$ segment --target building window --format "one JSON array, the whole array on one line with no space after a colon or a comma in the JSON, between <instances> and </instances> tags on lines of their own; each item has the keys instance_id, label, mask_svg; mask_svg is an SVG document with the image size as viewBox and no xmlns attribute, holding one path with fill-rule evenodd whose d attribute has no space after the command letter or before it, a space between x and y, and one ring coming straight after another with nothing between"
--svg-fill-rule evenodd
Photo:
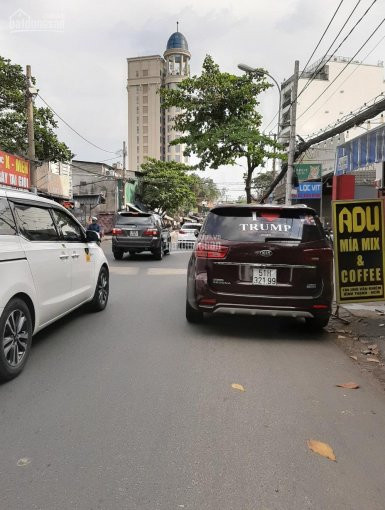
<instances>
[{"instance_id":1,"label":"building window","mask_svg":"<svg viewBox=\"0 0 385 510\"><path fill-rule=\"evenodd\" d=\"M171 140L171 135L168 135L167 137L167 141L170 142Z\"/></svg>"},{"instance_id":2,"label":"building window","mask_svg":"<svg viewBox=\"0 0 385 510\"><path fill-rule=\"evenodd\" d=\"M143 134L148 134L148 126L143 126Z\"/></svg>"},{"instance_id":3,"label":"building window","mask_svg":"<svg viewBox=\"0 0 385 510\"><path fill-rule=\"evenodd\" d=\"M148 114L148 106L143 106L143 114Z\"/></svg>"},{"instance_id":4,"label":"building window","mask_svg":"<svg viewBox=\"0 0 385 510\"><path fill-rule=\"evenodd\" d=\"M148 154L148 146L144 146L143 149L143 154Z\"/></svg>"},{"instance_id":5,"label":"building window","mask_svg":"<svg viewBox=\"0 0 385 510\"><path fill-rule=\"evenodd\" d=\"M137 156L137 163L139 163L139 156Z\"/></svg>"},{"instance_id":6,"label":"building window","mask_svg":"<svg viewBox=\"0 0 385 510\"><path fill-rule=\"evenodd\" d=\"M139 72L137 69L136 73L136 77L139 77Z\"/></svg>"},{"instance_id":7,"label":"building window","mask_svg":"<svg viewBox=\"0 0 385 510\"><path fill-rule=\"evenodd\" d=\"M143 124L148 124L148 116L143 116Z\"/></svg>"},{"instance_id":8,"label":"building window","mask_svg":"<svg viewBox=\"0 0 385 510\"><path fill-rule=\"evenodd\" d=\"M146 95L144 96L143 97L143 104L148 104L148 96Z\"/></svg>"},{"instance_id":9,"label":"building window","mask_svg":"<svg viewBox=\"0 0 385 510\"><path fill-rule=\"evenodd\" d=\"M175 161L178 162L180 162L180 156L178 155L175 156Z\"/></svg>"},{"instance_id":10,"label":"building window","mask_svg":"<svg viewBox=\"0 0 385 510\"><path fill-rule=\"evenodd\" d=\"M136 109L137 115L139 112L139 106L137 106Z\"/></svg>"},{"instance_id":11,"label":"building window","mask_svg":"<svg viewBox=\"0 0 385 510\"><path fill-rule=\"evenodd\" d=\"M142 85L142 90L143 94L147 94L148 92L148 85Z\"/></svg>"},{"instance_id":12,"label":"building window","mask_svg":"<svg viewBox=\"0 0 385 510\"><path fill-rule=\"evenodd\" d=\"M176 145L175 147L175 151L178 153L180 153L180 145Z\"/></svg>"},{"instance_id":13,"label":"building window","mask_svg":"<svg viewBox=\"0 0 385 510\"><path fill-rule=\"evenodd\" d=\"M143 144L148 144L148 136L144 136L143 139Z\"/></svg>"},{"instance_id":14,"label":"building window","mask_svg":"<svg viewBox=\"0 0 385 510\"><path fill-rule=\"evenodd\" d=\"M169 115L167 117L168 122L171 122L172 121L172 117L173 116Z\"/></svg>"},{"instance_id":15,"label":"building window","mask_svg":"<svg viewBox=\"0 0 385 510\"><path fill-rule=\"evenodd\" d=\"M147 69L143 69L142 72L142 76L144 77L148 77L148 71Z\"/></svg>"},{"instance_id":16,"label":"building window","mask_svg":"<svg viewBox=\"0 0 385 510\"><path fill-rule=\"evenodd\" d=\"M138 135L137 137L137 144L139 145L140 142L139 137Z\"/></svg>"},{"instance_id":17,"label":"building window","mask_svg":"<svg viewBox=\"0 0 385 510\"><path fill-rule=\"evenodd\" d=\"M137 126L137 134L139 134L139 126Z\"/></svg>"}]
</instances>

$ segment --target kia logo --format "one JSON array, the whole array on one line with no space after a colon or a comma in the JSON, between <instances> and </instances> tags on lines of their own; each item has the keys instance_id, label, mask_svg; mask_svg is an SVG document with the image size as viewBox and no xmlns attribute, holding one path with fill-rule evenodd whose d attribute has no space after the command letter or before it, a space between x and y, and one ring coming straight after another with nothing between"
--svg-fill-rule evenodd
<instances>
[{"instance_id":1,"label":"kia logo","mask_svg":"<svg viewBox=\"0 0 385 510\"><path fill-rule=\"evenodd\" d=\"M273 252L270 250L262 250L255 253L264 257L268 257L272 256Z\"/></svg>"}]
</instances>

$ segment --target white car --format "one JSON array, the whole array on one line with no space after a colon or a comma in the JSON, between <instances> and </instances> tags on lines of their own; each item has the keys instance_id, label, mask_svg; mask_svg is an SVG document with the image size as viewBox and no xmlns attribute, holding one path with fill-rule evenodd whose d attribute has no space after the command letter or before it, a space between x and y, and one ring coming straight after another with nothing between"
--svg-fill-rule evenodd
<instances>
[{"instance_id":1,"label":"white car","mask_svg":"<svg viewBox=\"0 0 385 510\"><path fill-rule=\"evenodd\" d=\"M199 232L203 224L197 223L192 222L190 223L184 223L181 228L178 232L177 238L178 248L186 248L191 247L195 244L197 236L196 237L196 232L200 233Z\"/></svg>"},{"instance_id":2,"label":"white car","mask_svg":"<svg viewBox=\"0 0 385 510\"><path fill-rule=\"evenodd\" d=\"M92 231L85 231L75 218L64 208L55 202L37 196L31 193L0 188L0 380L5 381L17 376L24 368L31 348L32 336L42 329L85 303L90 303L90 307L95 311L101 311L106 307L109 294L109 268L104 254L98 243L99 235Z\"/></svg>"}]
</instances>

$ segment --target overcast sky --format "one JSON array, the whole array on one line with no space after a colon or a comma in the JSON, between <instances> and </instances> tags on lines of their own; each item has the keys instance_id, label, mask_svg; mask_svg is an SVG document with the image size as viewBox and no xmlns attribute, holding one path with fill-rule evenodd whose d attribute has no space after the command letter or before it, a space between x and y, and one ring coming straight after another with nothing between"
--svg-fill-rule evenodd
<instances>
[{"instance_id":1,"label":"overcast sky","mask_svg":"<svg viewBox=\"0 0 385 510\"><path fill-rule=\"evenodd\" d=\"M223 70L238 74L237 64L243 62L255 67L264 67L279 81L291 76L295 58L305 65L340 0L107 0L1 0L1 20L0 41L1 55L23 66L30 64L42 96L63 118L85 137L101 147L111 151L118 151L127 137L126 58L151 54L163 54L168 38L176 29L176 21L180 21L180 31L186 36L192 56L191 67L192 74L199 74L205 54L211 54ZM377 0L370 13L338 52L339 56L352 56L375 28L385 12L385 0ZM79 159L98 161L114 157L111 153L101 151L87 144L60 122L59 134ZM20 8L34 20L57 20L61 31L36 32L32 31L12 32L12 17ZM357 0L344 0L337 16L313 60L320 58L328 47ZM210 173L220 185L227 181L233 195L241 194L242 185L230 184L242 181L242 168L225 169ZM273 88L261 96L260 108L266 125L276 113L279 93ZM385 34L384 25L356 59L363 58ZM368 59L369 64L384 59L385 41L381 42ZM351 25L373 1L361 0Z\"/></svg>"}]
</instances>

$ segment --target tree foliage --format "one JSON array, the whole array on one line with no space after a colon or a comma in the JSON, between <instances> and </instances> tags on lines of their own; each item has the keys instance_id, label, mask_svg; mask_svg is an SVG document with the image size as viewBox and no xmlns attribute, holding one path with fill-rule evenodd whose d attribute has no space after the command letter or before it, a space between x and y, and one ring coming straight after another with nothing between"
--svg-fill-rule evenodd
<instances>
[{"instance_id":1,"label":"tree foliage","mask_svg":"<svg viewBox=\"0 0 385 510\"><path fill-rule=\"evenodd\" d=\"M192 174L191 177L194 180L193 189L196 199L196 204L197 206L202 204L202 202L213 202L218 199L221 193L214 181L210 178L202 178L196 174Z\"/></svg>"},{"instance_id":2,"label":"tree foliage","mask_svg":"<svg viewBox=\"0 0 385 510\"><path fill-rule=\"evenodd\" d=\"M260 173L257 177L253 178L252 183L252 189L256 191L256 194L258 198L262 197L267 190L273 182L274 179L273 172L269 171L264 173Z\"/></svg>"},{"instance_id":3,"label":"tree foliage","mask_svg":"<svg viewBox=\"0 0 385 510\"><path fill-rule=\"evenodd\" d=\"M26 103L26 78L20 65L12 64L11 61L0 56L0 146L1 150L26 157L28 147L27 134ZM41 161L68 161L74 157L67 145L59 140L54 130L58 127L51 109L34 106L34 121L36 158Z\"/></svg>"},{"instance_id":4,"label":"tree foliage","mask_svg":"<svg viewBox=\"0 0 385 510\"><path fill-rule=\"evenodd\" d=\"M187 172L191 168L181 163L172 161L166 162L150 158L141 166L143 174L140 178L138 184L137 193L143 203L153 210L157 210L162 214L167 211L171 214L178 212L180 210L187 210L195 205L196 197L193 190L194 180Z\"/></svg>"},{"instance_id":5,"label":"tree foliage","mask_svg":"<svg viewBox=\"0 0 385 510\"><path fill-rule=\"evenodd\" d=\"M263 69L240 76L222 72L211 56L206 56L203 65L202 75L184 79L176 89L161 89L163 108L178 107L182 109L175 119L175 130L181 134L172 144L186 144L185 155L196 154L200 160L198 167L203 170L208 167L215 169L222 165L234 165L239 158L247 158L247 172L245 178L245 188L248 202L251 202L251 182L254 170L263 163L266 158L281 157L280 145L270 137L260 132L262 118L256 108L259 104L258 95L270 86L263 77Z\"/></svg>"}]
</instances>

